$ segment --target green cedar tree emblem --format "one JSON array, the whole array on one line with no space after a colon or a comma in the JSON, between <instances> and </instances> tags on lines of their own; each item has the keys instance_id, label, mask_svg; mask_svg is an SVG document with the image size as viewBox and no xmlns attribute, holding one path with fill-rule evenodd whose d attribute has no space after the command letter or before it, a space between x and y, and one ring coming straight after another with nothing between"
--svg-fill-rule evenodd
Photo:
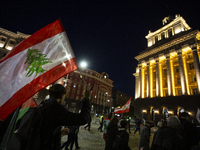
<instances>
[{"instance_id":1,"label":"green cedar tree emblem","mask_svg":"<svg viewBox=\"0 0 200 150\"><path fill-rule=\"evenodd\" d=\"M124 111L126 108L126 106L124 106L123 109Z\"/></svg>"},{"instance_id":2,"label":"green cedar tree emblem","mask_svg":"<svg viewBox=\"0 0 200 150\"><path fill-rule=\"evenodd\" d=\"M27 56L26 54L27 59L25 63L25 64L27 63L28 65L26 69L26 71L29 70L27 74L25 75L29 77L35 72L36 72L35 78L38 74L39 73L44 73L42 72L46 71L48 70L44 70L42 67L42 65L44 65L48 63L52 63L53 62L49 61L49 58L45 58L46 56L45 54L39 53L41 52L37 49L28 49Z\"/></svg>"}]
</instances>

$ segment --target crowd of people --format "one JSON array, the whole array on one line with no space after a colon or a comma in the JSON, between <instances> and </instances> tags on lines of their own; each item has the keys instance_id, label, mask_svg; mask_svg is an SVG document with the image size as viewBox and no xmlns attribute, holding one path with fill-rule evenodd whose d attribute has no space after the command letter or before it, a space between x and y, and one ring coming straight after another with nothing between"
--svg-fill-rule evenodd
<instances>
[{"instance_id":1,"label":"crowd of people","mask_svg":"<svg viewBox=\"0 0 200 150\"><path fill-rule=\"evenodd\" d=\"M85 97L82 102L82 107L80 113L74 113L69 111L64 107L62 105L65 98L66 90L63 85L58 84L54 84L48 91L46 89L39 92L39 98L36 102L39 106L44 107L43 116L43 120L41 125L40 134L40 140L37 146L37 150L60 150L63 148L66 150L72 150L75 142L75 149L80 149L78 142L78 135L80 125L85 125L83 129L88 129L88 131L91 131L91 105L89 100L90 92L88 91L85 92ZM138 148L140 150L199 150L200 148L199 141L200 143L200 135L198 130L194 124L189 120L190 115L186 112L179 113L179 118L176 116L170 116L168 119L159 121L156 126L157 126L157 130L154 134L152 144L150 141L152 122L147 120L142 122L141 120L136 118L135 123L136 124L134 133L132 134L135 135L138 131L140 138ZM103 139L105 142L105 150L129 150L131 149L128 144L129 142L129 136L131 133L130 118L120 118L115 116L111 113L108 113L107 116L101 115L100 120L100 125L97 131L103 132ZM7 150L20 150L16 148L19 144L19 141L13 140L17 137L13 137L11 141L9 141L7 146ZM61 137L68 134L68 140L61 146ZM16 126L16 132L21 132L23 125ZM28 150L35 149L35 147L30 148L25 145L24 150ZM0 138L2 141L3 135L2 137L2 133ZM49 94L49 98L45 97ZM23 117L21 123L21 125L23 121Z\"/></svg>"}]
</instances>

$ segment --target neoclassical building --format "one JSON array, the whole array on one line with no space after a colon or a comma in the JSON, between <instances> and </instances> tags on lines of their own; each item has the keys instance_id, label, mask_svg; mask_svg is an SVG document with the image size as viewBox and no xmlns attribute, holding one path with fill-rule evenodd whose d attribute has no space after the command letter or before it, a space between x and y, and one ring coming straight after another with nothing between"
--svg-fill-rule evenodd
<instances>
[{"instance_id":1,"label":"neoclassical building","mask_svg":"<svg viewBox=\"0 0 200 150\"><path fill-rule=\"evenodd\" d=\"M11 31L1 28L0 29L0 59L6 55L14 46L30 36L30 35L25 34L17 31L17 33L15 33Z\"/></svg>"},{"instance_id":2,"label":"neoclassical building","mask_svg":"<svg viewBox=\"0 0 200 150\"><path fill-rule=\"evenodd\" d=\"M112 95L113 81L110 79L108 74L104 72L103 73L99 73L93 70L86 68L81 68L56 81L56 83L63 84L66 88L67 93L66 96L66 102L67 106L70 111L75 111L80 109L81 101L84 98L86 90L90 90L93 85L93 92L91 98L92 109L91 111L92 115L109 113L111 111L111 107L113 104Z\"/></svg>"},{"instance_id":3,"label":"neoclassical building","mask_svg":"<svg viewBox=\"0 0 200 150\"><path fill-rule=\"evenodd\" d=\"M195 115L198 106L200 106L199 93L200 95L200 66L199 62L200 58L200 51L199 47L200 33L198 30L193 30L180 15L175 15L175 17L166 17L162 20L163 24L163 27L153 32L149 31L149 33L146 37L147 41L147 48L143 51L137 56L135 58L138 62L138 66L136 69L136 73L132 74L135 76L135 97L136 101L135 106L135 112L137 116L155 121L160 119L165 118L170 114L177 115L183 109L191 114L195 119ZM191 105L195 107L192 110Z\"/></svg>"}]
</instances>

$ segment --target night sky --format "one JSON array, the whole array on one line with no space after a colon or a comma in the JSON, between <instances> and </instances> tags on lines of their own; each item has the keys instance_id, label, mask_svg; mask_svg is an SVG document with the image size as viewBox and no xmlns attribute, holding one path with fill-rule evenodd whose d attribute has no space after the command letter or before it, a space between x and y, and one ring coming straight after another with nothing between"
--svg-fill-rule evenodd
<instances>
[{"instance_id":1,"label":"night sky","mask_svg":"<svg viewBox=\"0 0 200 150\"><path fill-rule=\"evenodd\" d=\"M114 81L114 88L134 97L135 87L135 79L133 75L137 66L137 61L133 58L136 56L147 47L147 42L145 36L148 34L149 30L154 31L162 27L162 21L168 12L169 15L175 16L175 14L179 14L184 18L191 28L200 30L200 0L118 0L50 0L46 1L42 0L17 0L13 1L9 0L5 0L0 2L0 27L16 33L18 31L27 34L32 34L52 22L60 18L68 36L78 62L79 63L83 60L88 62L88 68L96 71L100 73L104 72L108 73L110 79ZM166 3L169 9L166 10Z\"/></svg>"}]
</instances>

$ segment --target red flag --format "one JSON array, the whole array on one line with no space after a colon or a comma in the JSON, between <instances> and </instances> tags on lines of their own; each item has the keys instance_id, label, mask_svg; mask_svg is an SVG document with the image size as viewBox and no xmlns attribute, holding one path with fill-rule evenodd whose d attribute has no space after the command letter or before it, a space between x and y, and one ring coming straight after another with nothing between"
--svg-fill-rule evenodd
<instances>
[{"instance_id":1,"label":"red flag","mask_svg":"<svg viewBox=\"0 0 200 150\"><path fill-rule=\"evenodd\" d=\"M114 113L118 114L125 113L129 112L131 100L131 97L128 102L120 108L115 108Z\"/></svg>"},{"instance_id":2,"label":"red flag","mask_svg":"<svg viewBox=\"0 0 200 150\"><path fill-rule=\"evenodd\" d=\"M50 24L38 31L28 38L23 41L19 44L14 47L4 58L0 60L0 72L1 76L0 85L0 120L5 120L6 117L24 102L34 95L36 93L45 87L51 84L62 77L77 69L78 67L74 54L67 36L63 27L60 20L56 20L56 21Z\"/></svg>"}]
</instances>

